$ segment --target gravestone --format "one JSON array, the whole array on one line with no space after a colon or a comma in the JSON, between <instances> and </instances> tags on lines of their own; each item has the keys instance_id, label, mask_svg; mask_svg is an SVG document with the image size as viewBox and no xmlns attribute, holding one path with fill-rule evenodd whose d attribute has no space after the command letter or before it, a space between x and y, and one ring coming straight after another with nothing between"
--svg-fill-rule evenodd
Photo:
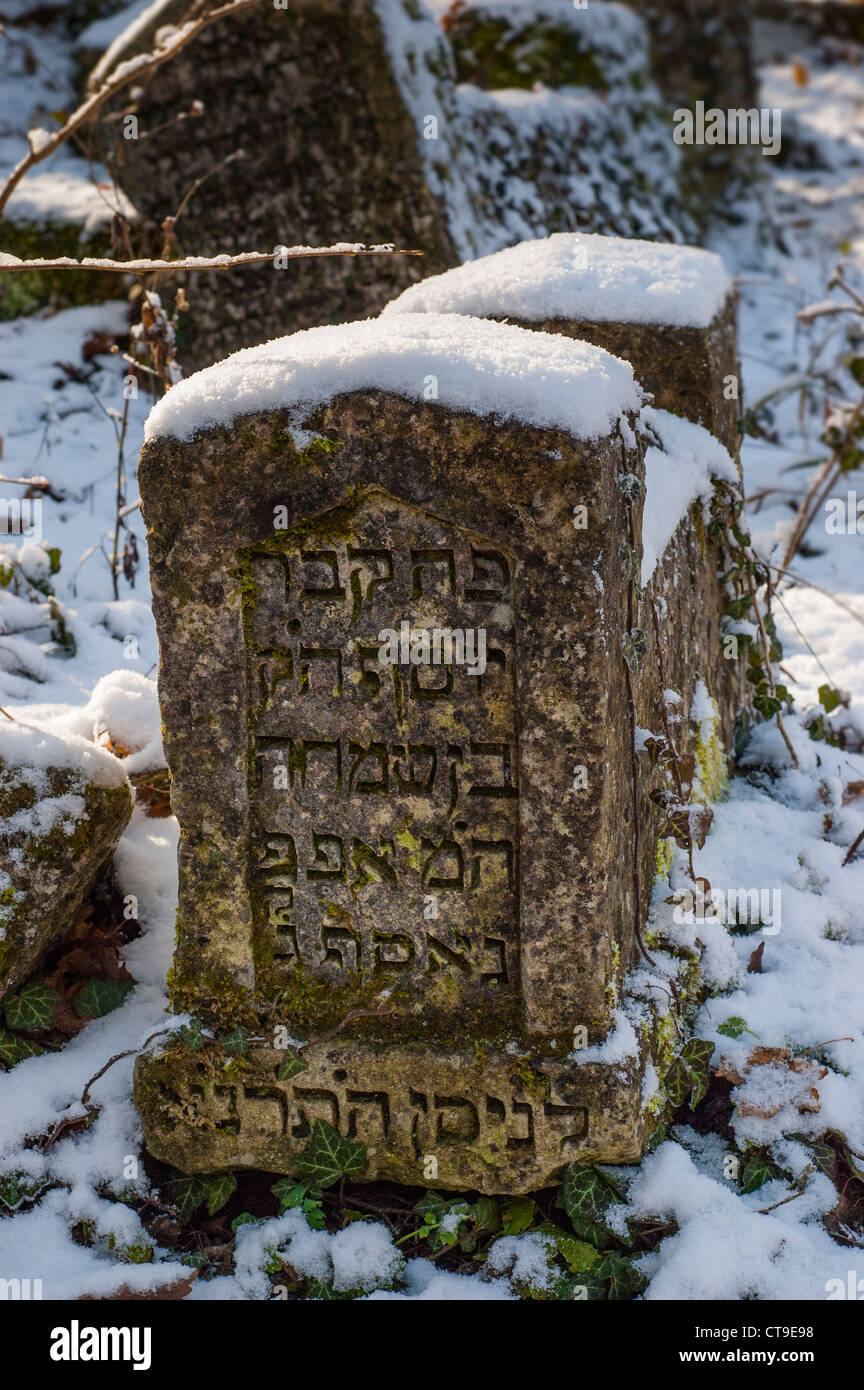
<instances>
[{"instance_id":1,"label":"gravestone","mask_svg":"<svg viewBox=\"0 0 864 1390\"><path fill-rule=\"evenodd\" d=\"M732 453L737 453L738 369L736 346L736 305L733 285L719 256L700 248L575 232L525 242L418 282L385 307L383 315L424 312L458 313L497 318L591 342L630 362L637 380L652 396L655 405L700 423Z\"/></svg>"},{"instance_id":2,"label":"gravestone","mask_svg":"<svg viewBox=\"0 0 864 1390\"><path fill-rule=\"evenodd\" d=\"M29 978L48 949L70 928L79 907L110 860L131 815L133 803L127 776L119 760L79 736L61 737L22 723L4 719L0 732L0 1000L9 996Z\"/></svg>"},{"instance_id":3,"label":"gravestone","mask_svg":"<svg viewBox=\"0 0 864 1390\"><path fill-rule=\"evenodd\" d=\"M725 646L724 596L716 577L726 566L717 540L707 536L701 510L708 491L680 499L680 465L676 478L670 456L693 450L713 455L715 472L724 475L724 462L710 442L681 432L665 412L700 424L737 460L739 403L735 293L720 256L698 248L579 233L564 233L526 242L427 279L405 291L384 310L381 318L427 312L478 315L591 342L628 361L660 414L646 413L644 421L660 432L661 454L649 447L646 532L641 577L644 590L637 622L647 639L646 666L653 667L657 659L651 600L660 603L667 675L688 709L702 684L717 704L719 742L727 752L733 747L735 717L749 702L743 651L734 657ZM652 698L645 682L637 683L640 723L652 723ZM697 729L682 729L684 746L698 745ZM657 817L646 804L648 824Z\"/></svg>"},{"instance_id":4,"label":"gravestone","mask_svg":"<svg viewBox=\"0 0 864 1390\"><path fill-rule=\"evenodd\" d=\"M159 684L174 807L180 823L180 899L172 1001L217 1037L173 1037L137 1061L135 1094L150 1152L188 1172L252 1166L290 1173L318 1118L367 1145L367 1177L493 1192L521 1192L552 1182L571 1159L636 1162L653 1121L643 1090L659 1024L646 1013L632 1048L602 1053L626 969L634 956L629 721L622 649L629 579L620 562L629 506L639 533L642 446L632 427L641 397L627 364L588 344L484 320L426 314L316 329L241 353L173 387L151 414L139 471L161 655ZM586 505L588 528L574 524L575 505Z\"/></svg>"},{"instance_id":5,"label":"gravestone","mask_svg":"<svg viewBox=\"0 0 864 1390\"><path fill-rule=\"evenodd\" d=\"M635 11L594 0L584 13L555 1L501 16L473 3L448 16L418 0L294 0L279 7L263 2L206 28L174 57L122 94L93 121L87 135L141 216L132 233L136 249L161 253L164 221L183 205L176 241L190 256L270 249L279 244L386 243L423 252L423 258L384 256L291 261L273 272L268 266L178 274L191 305L178 330L178 359L190 371L240 347L317 324L376 314L393 295L416 279L532 234L581 227L638 235L677 236L687 224L678 193L679 154L651 81L647 32ZM104 58L97 77L153 48L162 32L186 18L190 0L159 0ZM478 26L488 58L480 74L470 63ZM124 138L123 113L135 116L137 138ZM182 119L195 99L204 106L201 116ZM217 0L203 0L200 9L216 8Z\"/></svg>"}]
</instances>

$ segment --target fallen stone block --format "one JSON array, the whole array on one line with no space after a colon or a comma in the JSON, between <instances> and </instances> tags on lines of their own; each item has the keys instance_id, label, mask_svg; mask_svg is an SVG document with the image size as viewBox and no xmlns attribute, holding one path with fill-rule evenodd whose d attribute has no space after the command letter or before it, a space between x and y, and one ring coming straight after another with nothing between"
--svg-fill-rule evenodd
<instances>
[{"instance_id":1,"label":"fallen stone block","mask_svg":"<svg viewBox=\"0 0 864 1390\"><path fill-rule=\"evenodd\" d=\"M37 728L3 718L0 727L0 982L0 998L14 991L35 969L42 955L69 925L98 874L110 858L131 815L132 799L126 774L117 759L80 737L58 737Z\"/></svg>"}]
</instances>

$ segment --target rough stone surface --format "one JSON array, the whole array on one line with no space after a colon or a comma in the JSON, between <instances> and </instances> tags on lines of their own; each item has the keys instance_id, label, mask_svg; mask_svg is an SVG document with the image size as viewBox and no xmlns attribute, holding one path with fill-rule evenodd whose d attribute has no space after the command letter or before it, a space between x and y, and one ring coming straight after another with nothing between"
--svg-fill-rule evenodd
<instances>
[{"instance_id":1,"label":"rough stone surface","mask_svg":"<svg viewBox=\"0 0 864 1390\"><path fill-rule=\"evenodd\" d=\"M156 229L202 175L208 176L176 227L183 251L198 255L270 249L279 244L329 245L338 242L393 243L404 248L423 248L424 257L333 258L312 263L289 262L286 270L261 267L183 277L191 307L178 336L178 356L192 370L242 347L324 322L365 317L427 270L455 264L456 254L437 205L425 185L415 129L392 74L378 21L368 0L304 0L287 11L265 4L210 27L148 80L136 107L141 134L157 130L196 99L204 103L204 116L187 121L179 138L176 126L138 141L115 141L117 122L98 129L99 146L107 155L114 144L118 179ZM187 4L167 5L159 22L177 22ZM152 29L141 34L134 48L144 51L156 36ZM154 233L153 250L161 246L162 233ZM244 157L224 163L240 149Z\"/></svg>"},{"instance_id":2,"label":"rough stone surface","mask_svg":"<svg viewBox=\"0 0 864 1390\"><path fill-rule=\"evenodd\" d=\"M309 1048L307 1068L288 1080L278 1079L285 1054L260 1047L225 1069L225 1055L216 1047L190 1052L179 1039L164 1051L147 1057L136 1069L135 1098L153 1154L188 1171L212 1171L250 1166L289 1172L315 1121L321 1119L367 1145L368 1166L362 1180L386 1178L411 1184L504 1193L529 1191L552 1183L570 1160L638 1162L651 1123L641 1104L642 1057L635 1056L616 1067L520 1057L507 1052L464 1044L446 1049L408 1043L369 1041L362 1046L337 1040ZM427 1154L438 1158L437 1180L423 1178Z\"/></svg>"},{"instance_id":3,"label":"rough stone surface","mask_svg":"<svg viewBox=\"0 0 864 1390\"><path fill-rule=\"evenodd\" d=\"M61 766L38 770L2 760L0 768L0 998L15 990L32 972L45 951L68 926L98 874L110 858L131 815L132 798L125 776L97 780L82 767Z\"/></svg>"},{"instance_id":4,"label":"rough stone surface","mask_svg":"<svg viewBox=\"0 0 864 1390\"><path fill-rule=\"evenodd\" d=\"M298 939L305 977L328 984L295 1003L299 1026L327 1027L395 981L406 998L390 1031L428 1034L436 1011L428 996L440 995L440 1025L458 1019L508 1032L521 985L531 1033L571 1033L574 1016L604 1035L613 940L628 930L606 845L623 833L619 788L610 781L590 802L571 793L572 761L624 761L623 682L616 644L623 587L619 559L599 520L616 514L620 442L580 443L563 433L499 424L377 393L357 393L322 411L309 425L332 441L330 450L302 458L278 414L243 418L233 430L214 430L186 445L165 439L145 446L140 475L149 533L154 602L162 649L160 688L173 801L182 829L178 1004L219 1017L219 983L230 983L252 1002L256 979L270 994L298 971L291 942L278 940L279 902L265 912L266 890L292 878L284 838L291 824L303 825ZM382 626L452 624L458 599L465 626L488 629L488 668L480 679L459 668L380 674L375 638ZM436 889L460 907L434 927L452 955L430 956L423 897ZM407 931L414 949L373 946L366 903L395 933ZM360 966L339 916L358 913L366 929ZM267 785L276 752L286 760L293 785L286 796ZM571 514L577 496L598 521L588 533L574 530ZM317 895L330 876L333 912L315 922ZM274 506L291 507L292 527L273 535ZM532 848L516 865L516 789L522 837ZM577 896L583 928L574 944L571 918ZM441 698L424 698L426 686L442 685ZM423 995L423 1022L413 1018Z\"/></svg>"},{"instance_id":5,"label":"rough stone surface","mask_svg":"<svg viewBox=\"0 0 864 1390\"><path fill-rule=\"evenodd\" d=\"M726 566L719 541L708 536L700 503L696 503L682 520L638 605L636 624L648 639L642 673L633 685L640 727L661 730L658 699L663 687L658 685L659 665L651 601L658 609L667 685L681 696L683 710L689 711L700 680L717 703L718 716L711 796L721 791L722 772L734 759L736 721L749 706L750 694L744 673L744 656L729 660L724 654L722 639L726 597L717 577ZM732 295L706 328L566 319L526 319L512 312L504 283L496 317L531 329L586 340L630 362L636 377L658 407L699 423L721 441L734 459L738 457L738 400L727 398L723 388L730 376L740 379L737 357L736 304ZM639 818L649 830L644 843L643 887L653 882L657 810L649 799L653 779L642 772ZM681 754L702 756L695 727L686 719L676 731Z\"/></svg>"},{"instance_id":6,"label":"rough stone surface","mask_svg":"<svg viewBox=\"0 0 864 1390\"><path fill-rule=\"evenodd\" d=\"M651 395L656 406L684 416L702 425L721 441L733 457L737 457L739 400L724 397L724 381L730 377L740 378L736 347L736 305L731 298L707 328L679 327L661 324L642 324L553 319L523 325L543 331L563 334L588 341L631 363L636 378Z\"/></svg>"},{"instance_id":7,"label":"rough stone surface","mask_svg":"<svg viewBox=\"0 0 864 1390\"><path fill-rule=\"evenodd\" d=\"M703 425L737 460L739 401L727 398L725 387L731 376L740 381L737 353L736 302L732 295L705 328L580 319L525 319L508 300L507 277L502 277L500 296L495 299L496 318L536 331L556 333L590 342L631 363L636 378L653 399L653 405ZM651 600L658 602L667 679L689 711L698 681L703 680L718 706L718 736L726 757L732 754L736 717L750 702L743 661L724 657L721 632L726 598L716 578L725 567L719 541L708 536L698 502L680 523L639 606L638 625L649 641L643 670L657 673L658 666ZM640 722L646 727L657 727L657 693L647 676L635 682ZM685 753L695 750L695 730L686 722L680 731ZM653 843L648 836L643 882L652 880ZM640 813L649 827L657 817L651 803L644 799Z\"/></svg>"}]
</instances>

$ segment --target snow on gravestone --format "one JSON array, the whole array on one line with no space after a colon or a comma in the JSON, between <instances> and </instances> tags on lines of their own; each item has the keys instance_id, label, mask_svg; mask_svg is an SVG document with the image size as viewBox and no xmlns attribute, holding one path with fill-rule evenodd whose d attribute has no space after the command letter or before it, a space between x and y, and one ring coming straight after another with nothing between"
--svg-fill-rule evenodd
<instances>
[{"instance_id":1,"label":"snow on gravestone","mask_svg":"<svg viewBox=\"0 0 864 1390\"><path fill-rule=\"evenodd\" d=\"M160 695L181 840L179 914L172 1001L222 1036L239 1025L252 1031L248 1055L230 1064L216 1041L193 1050L178 1036L138 1060L135 1091L149 1150L188 1172L250 1166L289 1173L319 1118L368 1145L368 1176L504 1193L543 1186L571 1159L635 1161L644 1142L643 1056L585 1061L567 1054L580 1024L593 1044L607 1037L616 991L632 954L629 735L621 641L627 602L619 549L626 522L620 475L643 473L632 421L641 399L629 365L590 345L483 320L429 314L318 328L242 352L174 386L152 412L139 470L161 647ZM574 787L574 764L593 767L590 795ZM573 504L588 503L590 526L574 528Z\"/></svg>"}]
</instances>

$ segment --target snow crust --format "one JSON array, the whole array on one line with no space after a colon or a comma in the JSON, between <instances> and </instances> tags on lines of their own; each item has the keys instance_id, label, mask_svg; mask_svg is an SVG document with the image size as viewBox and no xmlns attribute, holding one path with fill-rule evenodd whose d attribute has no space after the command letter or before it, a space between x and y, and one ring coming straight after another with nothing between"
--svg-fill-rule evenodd
<instances>
[{"instance_id":1,"label":"snow crust","mask_svg":"<svg viewBox=\"0 0 864 1390\"><path fill-rule=\"evenodd\" d=\"M452 409L568 431L579 439L596 439L609 433L623 412L638 410L642 396L629 364L594 346L562 337L454 314L399 316L310 329L238 352L173 386L151 411L145 426L146 440L171 436L187 441L204 428L229 425L241 415L282 408L292 411L297 427L315 407L344 393L375 388L419 401L433 398Z\"/></svg>"},{"instance_id":2,"label":"snow crust","mask_svg":"<svg viewBox=\"0 0 864 1390\"><path fill-rule=\"evenodd\" d=\"M655 323L683 327L706 327L721 310L733 286L719 255L693 247L577 232L563 233L523 242L412 285L383 309L382 316L432 312L507 317L531 323L551 319L582 319L593 322Z\"/></svg>"}]
</instances>

